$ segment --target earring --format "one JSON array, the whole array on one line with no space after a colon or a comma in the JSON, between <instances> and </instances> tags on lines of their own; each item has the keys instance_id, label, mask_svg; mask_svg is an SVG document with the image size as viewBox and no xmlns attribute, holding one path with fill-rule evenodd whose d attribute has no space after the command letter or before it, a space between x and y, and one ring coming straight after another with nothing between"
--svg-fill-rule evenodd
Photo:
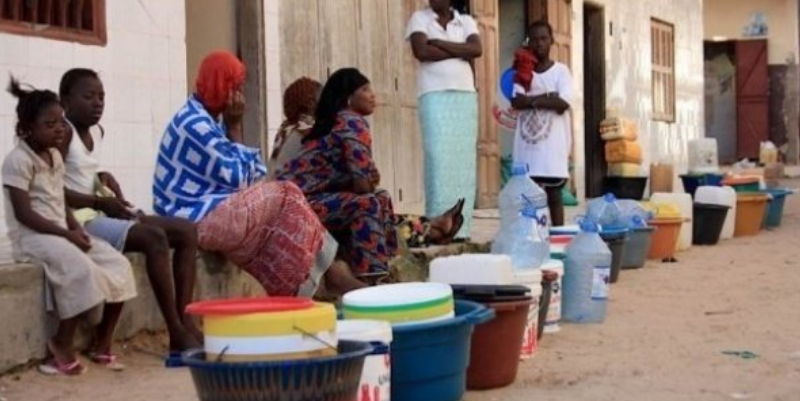
<instances>
[{"instance_id":1,"label":"earring","mask_svg":"<svg viewBox=\"0 0 800 401\"><path fill-rule=\"evenodd\" d=\"M351 108L352 106L352 98L348 98L347 103L348 108Z\"/></svg>"}]
</instances>

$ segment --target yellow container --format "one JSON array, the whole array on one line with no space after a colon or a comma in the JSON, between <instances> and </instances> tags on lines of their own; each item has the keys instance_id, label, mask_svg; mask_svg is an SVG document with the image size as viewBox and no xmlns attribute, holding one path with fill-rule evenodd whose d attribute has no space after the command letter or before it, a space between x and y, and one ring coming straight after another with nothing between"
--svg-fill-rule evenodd
<instances>
[{"instance_id":1,"label":"yellow container","mask_svg":"<svg viewBox=\"0 0 800 401\"><path fill-rule=\"evenodd\" d=\"M254 300L231 300L226 304L224 300L193 304L189 309L189 313L203 315L206 356L208 360L231 362L289 360L335 355L338 342L336 334L336 311L333 305L302 300L295 305L275 308L266 306L262 309L253 306ZM271 298L258 300L267 304ZM245 308L241 307L244 301L249 305ZM278 302L288 298L277 298ZM210 304L215 307L207 308Z\"/></svg>"}]
</instances>

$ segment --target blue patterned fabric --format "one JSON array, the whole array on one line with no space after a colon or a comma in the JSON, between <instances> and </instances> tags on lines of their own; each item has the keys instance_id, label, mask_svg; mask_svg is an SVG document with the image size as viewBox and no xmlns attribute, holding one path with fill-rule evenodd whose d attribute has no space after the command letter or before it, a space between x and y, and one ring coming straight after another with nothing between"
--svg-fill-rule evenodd
<instances>
[{"instance_id":1,"label":"blue patterned fabric","mask_svg":"<svg viewBox=\"0 0 800 401\"><path fill-rule=\"evenodd\" d=\"M425 94L419 98L419 111L425 160L426 216L437 216L447 211L461 198L465 198L465 205L463 211L464 223L456 238L466 238L470 237L477 184L476 179L477 163L478 109L477 95L473 92L457 91L439 91Z\"/></svg>"},{"instance_id":2,"label":"blue patterned fabric","mask_svg":"<svg viewBox=\"0 0 800 401\"><path fill-rule=\"evenodd\" d=\"M239 191L249 186L266 174L266 168L261 158L259 149L251 148L227 139L225 127L215 120L193 95L174 117L168 126L160 145L157 160L153 187L154 209L156 213L165 216L181 217L197 222L202 219L218 205Z\"/></svg>"}]
</instances>

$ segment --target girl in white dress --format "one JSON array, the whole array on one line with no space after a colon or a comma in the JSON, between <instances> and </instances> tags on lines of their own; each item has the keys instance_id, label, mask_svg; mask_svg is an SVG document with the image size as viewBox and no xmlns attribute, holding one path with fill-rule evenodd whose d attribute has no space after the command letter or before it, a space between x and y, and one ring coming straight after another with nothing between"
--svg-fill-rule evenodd
<instances>
[{"instance_id":1,"label":"girl in white dress","mask_svg":"<svg viewBox=\"0 0 800 401\"><path fill-rule=\"evenodd\" d=\"M18 99L16 133L20 140L4 161L2 171L7 223L15 257L18 261L29 261L43 267L59 319L58 332L48 341L47 346L51 359L39 367L42 373L56 375L80 375L86 370L78 358L73 343L75 331L84 313L105 302L103 318L96 331L93 346L89 354L92 361L115 370L123 368L111 351L114 330L118 322L124 302L136 296L136 286L129 261L112 247L103 241L88 236L67 208L64 195L64 164L58 149L65 136L64 112L57 95L51 91L25 90L12 78L8 91Z\"/></svg>"}]
</instances>

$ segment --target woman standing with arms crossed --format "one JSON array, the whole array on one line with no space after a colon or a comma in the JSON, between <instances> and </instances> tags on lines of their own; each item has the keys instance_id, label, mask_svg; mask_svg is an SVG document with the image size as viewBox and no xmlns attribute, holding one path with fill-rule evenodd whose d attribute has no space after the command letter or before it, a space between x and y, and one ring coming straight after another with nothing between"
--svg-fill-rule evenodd
<instances>
[{"instance_id":1,"label":"woman standing with arms crossed","mask_svg":"<svg viewBox=\"0 0 800 401\"><path fill-rule=\"evenodd\" d=\"M414 13L407 27L407 38L411 44L414 56L419 61L418 78L419 111L425 158L426 215L433 216L442 214L460 198L466 198L464 209L464 225L456 238L469 238L475 199L478 120L478 105L473 68L470 62L483 54L476 21L466 13L466 0L429 0L429 7Z\"/></svg>"}]
</instances>

